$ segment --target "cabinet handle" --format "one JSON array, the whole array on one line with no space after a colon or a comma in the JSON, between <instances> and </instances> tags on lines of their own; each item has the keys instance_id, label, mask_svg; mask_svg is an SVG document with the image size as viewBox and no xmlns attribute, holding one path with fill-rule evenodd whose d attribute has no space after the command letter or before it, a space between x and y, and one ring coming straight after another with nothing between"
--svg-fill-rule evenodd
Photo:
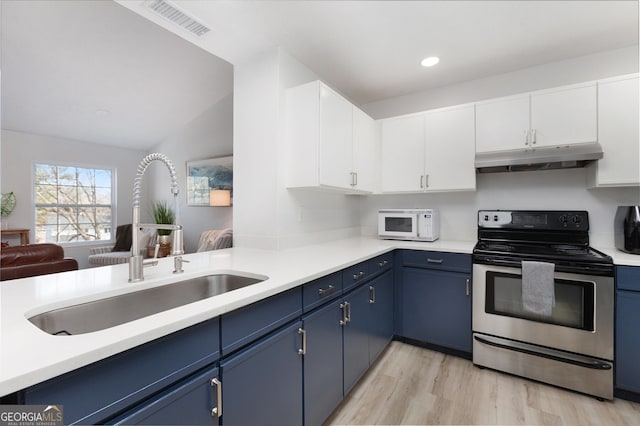
<instances>
[{"instance_id":1,"label":"cabinet handle","mask_svg":"<svg viewBox=\"0 0 640 426\"><path fill-rule=\"evenodd\" d=\"M381 267L381 268L386 266L388 263L388 261L384 260L385 261L379 262L379 267Z\"/></svg>"},{"instance_id":2,"label":"cabinet handle","mask_svg":"<svg viewBox=\"0 0 640 426\"><path fill-rule=\"evenodd\" d=\"M340 320L339 324L343 326L344 326L348 323L347 312L347 302L346 302L339 304L339 307L342 311L342 320Z\"/></svg>"},{"instance_id":3,"label":"cabinet handle","mask_svg":"<svg viewBox=\"0 0 640 426\"><path fill-rule=\"evenodd\" d=\"M302 329L304 328L299 328L298 330L298 334L302 336L302 348L298 349L298 355L305 355L306 353L306 330Z\"/></svg>"},{"instance_id":4,"label":"cabinet handle","mask_svg":"<svg viewBox=\"0 0 640 426\"><path fill-rule=\"evenodd\" d=\"M525 137L525 141L524 145L527 146L530 144L530 129L526 129L524 133Z\"/></svg>"},{"instance_id":5,"label":"cabinet handle","mask_svg":"<svg viewBox=\"0 0 640 426\"><path fill-rule=\"evenodd\" d=\"M424 175L421 175L420 178L420 189L423 189L424 187Z\"/></svg>"},{"instance_id":6,"label":"cabinet handle","mask_svg":"<svg viewBox=\"0 0 640 426\"><path fill-rule=\"evenodd\" d=\"M320 288L317 293L321 296L331 293L335 290L335 286L331 285L329 285L328 288L324 289Z\"/></svg>"},{"instance_id":7,"label":"cabinet handle","mask_svg":"<svg viewBox=\"0 0 640 426\"><path fill-rule=\"evenodd\" d=\"M350 172L351 180L350 186L354 187L355 186L357 185L357 174L354 172Z\"/></svg>"},{"instance_id":8,"label":"cabinet handle","mask_svg":"<svg viewBox=\"0 0 640 426\"><path fill-rule=\"evenodd\" d=\"M375 301L376 297L375 288L374 286L369 286L370 296L369 303L371 304L375 304L376 300Z\"/></svg>"},{"instance_id":9,"label":"cabinet handle","mask_svg":"<svg viewBox=\"0 0 640 426\"><path fill-rule=\"evenodd\" d=\"M429 186L429 174L426 174L425 177L425 187L428 188Z\"/></svg>"},{"instance_id":10,"label":"cabinet handle","mask_svg":"<svg viewBox=\"0 0 640 426\"><path fill-rule=\"evenodd\" d=\"M365 272L361 271L357 274L354 274L353 276L353 280L357 280L361 278L365 275Z\"/></svg>"},{"instance_id":11,"label":"cabinet handle","mask_svg":"<svg viewBox=\"0 0 640 426\"><path fill-rule=\"evenodd\" d=\"M531 131L532 133L532 144L536 144L536 129L532 129Z\"/></svg>"},{"instance_id":12,"label":"cabinet handle","mask_svg":"<svg viewBox=\"0 0 640 426\"><path fill-rule=\"evenodd\" d=\"M443 259L437 259L427 258L427 262L430 263L441 264L443 263Z\"/></svg>"},{"instance_id":13,"label":"cabinet handle","mask_svg":"<svg viewBox=\"0 0 640 426\"><path fill-rule=\"evenodd\" d=\"M347 302L345 302L345 304L347 308L348 313L347 316L347 321L348 323L351 322L351 303Z\"/></svg>"},{"instance_id":14,"label":"cabinet handle","mask_svg":"<svg viewBox=\"0 0 640 426\"><path fill-rule=\"evenodd\" d=\"M212 408L211 412L211 416L220 418L222 415L222 383L216 378L211 379L211 386L216 388L216 407Z\"/></svg>"},{"instance_id":15,"label":"cabinet handle","mask_svg":"<svg viewBox=\"0 0 640 426\"><path fill-rule=\"evenodd\" d=\"M466 279L466 296L470 296L470 279Z\"/></svg>"}]
</instances>

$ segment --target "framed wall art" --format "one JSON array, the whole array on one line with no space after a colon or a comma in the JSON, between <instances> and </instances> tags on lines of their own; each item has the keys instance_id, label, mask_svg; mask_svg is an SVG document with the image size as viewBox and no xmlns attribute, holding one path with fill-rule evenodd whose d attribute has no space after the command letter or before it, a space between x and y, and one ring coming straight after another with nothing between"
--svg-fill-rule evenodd
<instances>
[{"instance_id":1,"label":"framed wall art","mask_svg":"<svg viewBox=\"0 0 640 426\"><path fill-rule=\"evenodd\" d=\"M187 169L186 173L187 179L187 205L192 206L229 206L232 204L233 184L233 156L222 157L190 161L186 163Z\"/></svg>"}]
</instances>

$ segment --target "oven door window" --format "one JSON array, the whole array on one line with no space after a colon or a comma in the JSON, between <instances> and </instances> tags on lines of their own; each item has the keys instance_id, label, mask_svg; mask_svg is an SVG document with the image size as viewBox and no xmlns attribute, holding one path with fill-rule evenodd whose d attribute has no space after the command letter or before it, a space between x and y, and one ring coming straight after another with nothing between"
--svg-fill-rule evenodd
<instances>
[{"instance_id":1,"label":"oven door window","mask_svg":"<svg viewBox=\"0 0 640 426\"><path fill-rule=\"evenodd\" d=\"M555 304L549 317L528 312L523 308L522 295L522 280L520 275L494 272L486 272L486 304L485 309L487 313L512 317L575 328L594 332L594 296L595 288L593 282L555 279Z\"/></svg>"}]
</instances>

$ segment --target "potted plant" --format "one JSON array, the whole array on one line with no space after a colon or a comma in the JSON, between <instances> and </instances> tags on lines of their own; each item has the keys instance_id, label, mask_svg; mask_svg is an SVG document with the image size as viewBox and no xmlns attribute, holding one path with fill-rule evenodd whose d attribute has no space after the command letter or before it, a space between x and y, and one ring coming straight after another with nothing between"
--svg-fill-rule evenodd
<instances>
[{"instance_id":1,"label":"potted plant","mask_svg":"<svg viewBox=\"0 0 640 426\"><path fill-rule=\"evenodd\" d=\"M153 216L156 224L173 224L175 220L175 214L172 208L167 205L166 201L158 201L153 203ZM160 229L157 230L158 238L158 242L164 255L168 255L170 252L171 240L170 238L171 230Z\"/></svg>"}]
</instances>

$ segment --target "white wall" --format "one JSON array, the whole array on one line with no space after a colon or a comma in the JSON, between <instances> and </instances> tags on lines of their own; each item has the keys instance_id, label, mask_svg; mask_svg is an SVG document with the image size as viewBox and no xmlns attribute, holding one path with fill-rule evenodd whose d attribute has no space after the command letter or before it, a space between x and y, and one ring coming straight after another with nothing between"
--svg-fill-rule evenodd
<instances>
[{"instance_id":1,"label":"white wall","mask_svg":"<svg viewBox=\"0 0 640 426\"><path fill-rule=\"evenodd\" d=\"M383 195L371 196L363 199L361 206L362 234L367 235L375 235L377 231L377 210L381 208L439 208L441 215L441 239L452 240L475 241L477 234L477 211L481 209L525 210L548 209L585 210L589 212L591 243L596 246L613 247L613 221L617 205L633 205L640 204L640 191L637 187L586 189L587 169L566 169L541 172L523 172L483 174L477 176L477 192L466 192L412 195Z\"/></svg>"},{"instance_id":2,"label":"white wall","mask_svg":"<svg viewBox=\"0 0 640 426\"><path fill-rule=\"evenodd\" d=\"M637 188L587 190L585 169L486 175L478 176L476 192L422 195L348 196L317 191L289 190L284 187L285 157L283 150L284 108L284 89L318 79L313 72L282 51L270 51L246 63L235 66L234 109L234 136L236 207L234 213L235 245L240 246L280 249L345 237L357 234L374 235L376 231L376 212L381 207L438 207L442 213L442 239L472 241L476 239L476 218L478 209L583 209L589 211L591 219L591 237L594 244L613 246L612 219L617 205L640 203L640 193ZM386 117L595 79L638 71L638 54L636 46L540 66L435 90L363 105L363 109L375 117Z\"/></svg>"},{"instance_id":3,"label":"white wall","mask_svg":"<svg viewBox=\"0 0 640 426\"><path fill-rule=\"evenodd\" d=\"M49 162L101 167L116 169L116 199L115 220L116 224L131 223L132 190L137 164L144 156L144 152L47 136L2 130L1 151L1 175L2 193L13 191L17 199L16 207L8 218L10 228L31 228L30 240L34 243L34 214L32 169L35 162ZM72 247L65 247L65 256L77 258L80 268L87 267L89 247L97 245L108 245L108 242L80 243Z\"/></svg>"},{"instance_id":4,"label":"white wall","mask_svg":"<svg viewBox=\"0 0 640 426\"><path fill-rule=\"evenodd\" d=\"M185 252L195 252L201 232L210 229L233 228L233 207L186 206L186 161L233 155L233 94L229 94L180 130L169 136L150 151L164 153L174 164L178 177L180 192L178 200L179 204L178 208L181 221L184 227L184 236ZM165 166L159 162L150 165L147 174L143 179L143 193L148 188L148 200L165 200L172 204L173 202L170 192L170 177ZM142 205L142 213L144 220L151 220L151 201Z\"/></svg>"},{"instance_id":5,"label":"white wall","mask_svg":"<svg viewBox=\"0 0 640 426\"><path fill-rule=\"evenodd\" d=\"M361 205L362 234L373 235L376 231L376 211L381 208L428 207L439 208L442 214L441 239L475 241L477 229L477 209L566 209L587 210L590 216L591 228L590 236L592 244L609 247L613 246L613 219L617 205L640 204L640 188L614 188L586 189L588 169L571 169L546 171L487 174L477 176L477 192L419 195L382 195L363 198ZM638 45L627 48L575 58L442 88L369 104L361 106L365 111L378 118L386 117L474 101L613 76L638 72Z\"/></svg>"},{"instance_id":6,"label":"white wall","mask_svg":"<svg viewBox=\"0 0 640 426\"><path fill-rule=\"evenodd\" d=\"M426 91L361 105L362 109L375 119L384 118L448 106L461 104L575 83L601 79L614 76L638 72L638 45L570 59L528 68L508 73L501 74Z\"/></svg>"},{"instance_id":7,"label":"white wall","mask_svg":"<svg viewBox=\"0 0 640 426\"><path fill-rule=\"evenodd\" d=\"M285 163L284 142L284 90L317 79L315 74L283 51L274 49L256 57L246 63L235 65L234 84L234 186L236 195L234 215L235 246L281 249L359 234L360 230L359 203L358 198L329 193L287 190L284 186Z\"/></svg>"}]
</instances>

